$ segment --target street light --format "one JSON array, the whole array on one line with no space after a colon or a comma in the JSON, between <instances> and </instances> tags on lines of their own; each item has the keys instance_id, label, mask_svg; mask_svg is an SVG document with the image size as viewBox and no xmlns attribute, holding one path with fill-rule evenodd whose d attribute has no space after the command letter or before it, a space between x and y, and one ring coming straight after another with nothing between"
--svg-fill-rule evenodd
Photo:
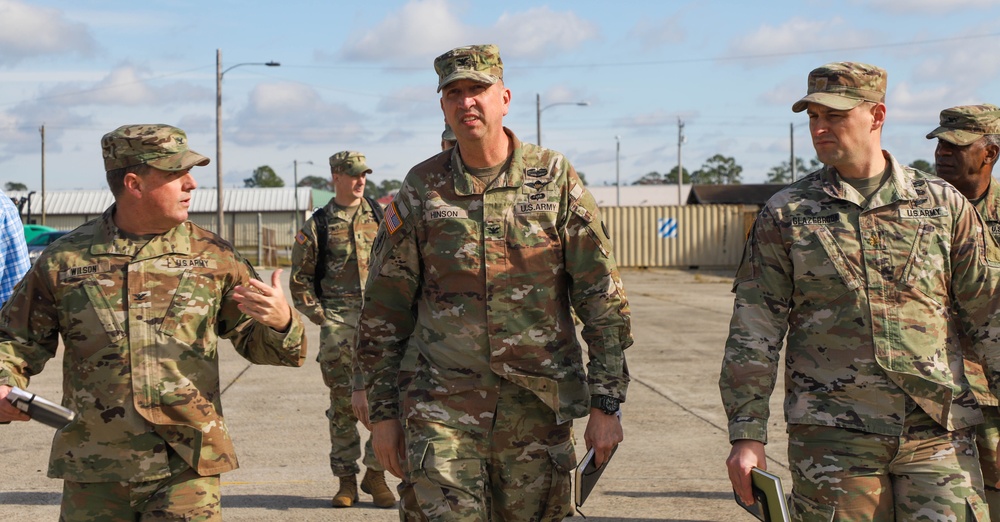
<instances>
[{"instance_id":1,"label":"street light","mask_svg":"<svg viewBox=\"0 0 1000 522\"><path fill-rule=\"evenodd\" d=\"M553 103L541 108L540 95L536 93L536 124L537 144L541 147L541 113L545 110L558 105L566 105L589 106L589 102L585 101L573 102L561 102Z\"/></svg>"},{"instance_id":2,"label":"street light","mask_svg":"<svg viewBox=\"0 0 1000 522\"><path fill-rule=\"evenodd\" d=\"M299 163L298 160L293 160L293 191L295 202L295 227L296 233L299 229L299 204L297 194L298 184L297 167ZM302 162L300 163L305 164L312 165L314 164L311 160Z\"/></svg>"},{"instance_id":3,"label":"street light","mask_svg":"<svg viewBox=\"0 0 1000 522\"><path fill-rule=\"evenodd\" d=\"M222 96L222 80L225 73L234 68L246 65L261 65L271 67L281 66L279 62L272 61L260 63L253 62L239 63L224 70L222 68L221 49L217 49L217 67L216 86L217 90L216 103L216 152L217 188L217 206L218 234L224 237L223 187L222 154L222 127L221 118Z\"/></svg>"}]
</instances>

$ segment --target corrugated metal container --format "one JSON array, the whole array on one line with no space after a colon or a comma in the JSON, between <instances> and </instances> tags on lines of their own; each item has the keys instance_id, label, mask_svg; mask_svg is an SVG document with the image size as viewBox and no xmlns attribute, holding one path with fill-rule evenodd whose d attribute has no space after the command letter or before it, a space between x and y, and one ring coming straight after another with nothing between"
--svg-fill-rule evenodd
<instances>
[{"instance_id":1,"label":"corrugated metal container","mask_svg":"<svg viewBox=\"0 0 1000 522\"><path fill-rule=\"evenodd\" d=\"M617 263L624 267L669 267L682 268L693 267L734 268L739 265L745 240L744 207L736 205L685 205L681 206L638 207L602 207L601 211L609 230Z\"/></svg>"}]
</instances>

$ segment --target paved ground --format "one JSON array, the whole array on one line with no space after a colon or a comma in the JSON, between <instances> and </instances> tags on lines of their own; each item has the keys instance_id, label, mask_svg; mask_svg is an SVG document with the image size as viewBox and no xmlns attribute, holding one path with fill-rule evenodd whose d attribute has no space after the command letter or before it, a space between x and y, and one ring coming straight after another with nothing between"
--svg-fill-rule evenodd
<instances>
[{"instance_id":1,"label":"paved ground","mask_svg":"<svg viewBox=\"0 0 1000 522\"><path fill-rule=\"evenodd\" d=\"M636 344L626 353L633 380L624 408L625 440L582 512L592 521L749 521L754 520L734 503L724 464L729 449L717 381L732 303L727 274L653 269L625 271L623 275L631 303ZM312 358L300 369L251 366L225 346L220 349L225 411L237 448L242 468L223 476L223 505L227 521L309 521L316 520L397 521L396 511L376 509L364 495L359 507L337 510L327 507L336 484L328 468L328 436L324 415L327 397L317 364ZM51 430L37 422L0 426L0 520L37 522L58 519L61 483L45 477ZM789 481L779 394L773 399L769 469L782 477L787 492ZM60 364L56 360L32 382L31 390L55 401L60 397ZM318 345L318 328L309 325L311 354ZM585 418L576 424L579 434L585 425Z\"/></svg>"}]
</instances>

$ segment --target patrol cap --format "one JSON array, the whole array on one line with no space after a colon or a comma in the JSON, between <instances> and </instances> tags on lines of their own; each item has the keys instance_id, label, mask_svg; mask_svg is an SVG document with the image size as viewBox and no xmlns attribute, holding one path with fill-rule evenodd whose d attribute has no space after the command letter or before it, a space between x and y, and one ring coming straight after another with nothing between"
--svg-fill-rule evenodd
<instances>
[{"instance_id":1,"label":"patrol cap","mask_svg":"<svg viewBox=\"0 0 1000 522\"><path fill-rule=\"evenodd\" d=\"M441 139L443 141L457 141L457 139L452 128L446 122L444 131L442 132Z\"/></svg>"},{"instance_id":2,"label":"patrol cap","mask_svg":"<svg viewBox=\"0 0 1000 522\"><path fill-rule=\"evenodd\" d=\"M990 104L959 106L943 110L940 114L940 126L927 135L927 139L938 138L959 146L970 145L986 135L1000 134L1000 107Z\"/></svg>"},{"instance_id":3,"label":"patrol cap","mask_svg":"<svg viewBox=\"0 0 1000 522\"><path fill-rule=\"evenodd\" d=\"M492 44L460 47L444 53L435 59L434 66L439 78L438 93L449 83L461 79L467 79L491 85L503 79L503 66L498 47Z\"/></svg>"},{"instance_id":4,"label":"patrol cap","mask_svg":"<svg viewBox=\"0 0 1000 522\"><path fill-rule=\"evenodd\" d=\"M101 140L102 151L106 171L144 164L166 171L183 171L195 166L209 165L210 159L189 149L185 132L178 128L163 124L134 124L122 126L115 130L104 135Z\"/></svg>"},{"instance_id":5,"label":"patrol cap","mask_svg":"<svg viewBox=\"0 0 1000 522\"><path fill-rule=\"evenodd\" d=\"M366 158L362 153L354 151L343 151L333 154L329 159L332 174L345 174L353 177L357 177L363 174L371 173L373 171L366 164Z\"/></svg>"},{"instance_id":6,"label":"patrol cap","mask_svg":"<svg viewBox=\"0 0 1000 522\"><path fill-rule=\"evenodd\" d=\"M836 110L849 110L866 101L878 103L884 102L887 83L887 72L883 69L872 65L856 62L837 62L824 65L811 71L808 77L808 86L807 95L792 105L793 112L801 112L807 108L808 103L817 103Z\"/></svg>"}]
</instances>

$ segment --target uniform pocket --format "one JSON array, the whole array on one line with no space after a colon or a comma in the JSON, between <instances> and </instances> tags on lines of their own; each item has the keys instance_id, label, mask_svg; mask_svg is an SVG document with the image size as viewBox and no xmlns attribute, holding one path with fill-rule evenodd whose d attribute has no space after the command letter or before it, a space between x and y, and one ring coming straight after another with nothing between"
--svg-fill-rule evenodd
<instances>
[{"instance_id":1,"label":"uniform pocket","mask_svg":"<svg viewBox=\"0 0 1000 522\"><path fill-rule=\"evenodd\" d=\"M790 513L790 518L799 522L833 522L836 509L832 506L822 505L799 495L793 489L790 499L789 507Z\"/></svg>"},{"instance_id":2,"label":"uniform pocket","mask_svg":"<svg viewBox=\"0 0 1000 522\"><path fill-rule=\"evenodd\" d=\"M979 522L989 520L989 507L987 503L977 492L968 497L966 501L968 507L966 520L970 522Z\"/></svg>"},{"instance_id":3,"label":"uniform pocket","mask_svg":"<svg viewBox=\"0 0 1000 522\"><path fill-rule=\"evenodd\" d=\"M576 467L577 462L574 448L570 440L547 448L548 454L551 464L551 483L548 496L548 502L545 507L541 520L561 520L572 513L571 496L572 491L571 474Z\"/></svg>"}]
</instances>

